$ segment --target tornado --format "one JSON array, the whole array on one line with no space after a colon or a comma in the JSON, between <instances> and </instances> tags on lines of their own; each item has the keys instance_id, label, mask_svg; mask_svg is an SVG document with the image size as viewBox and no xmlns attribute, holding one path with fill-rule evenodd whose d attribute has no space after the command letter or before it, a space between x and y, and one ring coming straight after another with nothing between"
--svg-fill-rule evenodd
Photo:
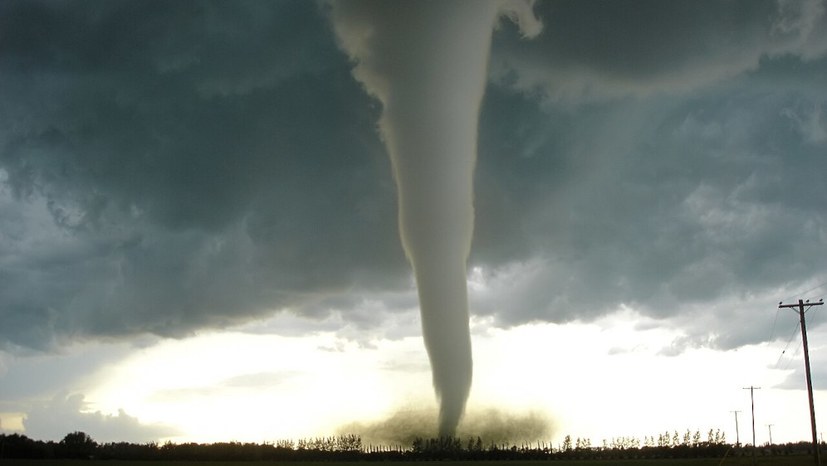
<instances>
[{"instance_id":1,"label":"tornado","mask_svg":"<svg viewBox=\"0 0 827 466\"><path fill-rule=\"evenodd\" d=\"M332 23L341 47L353 61L353 75L383 106L378 125L380 134L389 154L397 189L399 230L402 245L415 277L419 300L423 338L432 369L433 384L439 407L439 437L454 437L471 389L473 367L466 278L466 264L471 246L474 225L473 182L477 151L477 131L480 108L486 84L487 67L492 34L499 17L504 15L514 20L526 36L536 34L541 27L533 15L531 2L505 2L470 0L402 1L341 1L328 4Z\"/></svg>"}]
</instances>

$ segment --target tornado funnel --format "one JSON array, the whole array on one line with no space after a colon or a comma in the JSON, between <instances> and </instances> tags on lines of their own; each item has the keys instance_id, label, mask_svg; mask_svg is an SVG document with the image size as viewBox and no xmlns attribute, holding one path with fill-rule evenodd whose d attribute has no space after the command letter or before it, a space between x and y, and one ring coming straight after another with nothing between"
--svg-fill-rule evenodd
<instances>
[{"instance_id":1,"label":"tornado funnel","mask_svg":"<svg viewBox=\"0 0 827 466\"><path fill-rule=\"evenodd\" d=\"M439 436L453 436L464 411L472 380L472 358L466 278L466 263L471 245L474 221L473 186L479 111L486 83L487 65L493 27L503 5L490 1L380 1L332 3L331 16L342 47L355 62L354 75L383 105L379 128L389 153L398 194L400 236L405 253L412 266L418 290L423 334L432 369L434 389L439 403ZM530 3L510 2L508 14L518 20L527 10L530 15Z\"/></svg>"}]
</instances>

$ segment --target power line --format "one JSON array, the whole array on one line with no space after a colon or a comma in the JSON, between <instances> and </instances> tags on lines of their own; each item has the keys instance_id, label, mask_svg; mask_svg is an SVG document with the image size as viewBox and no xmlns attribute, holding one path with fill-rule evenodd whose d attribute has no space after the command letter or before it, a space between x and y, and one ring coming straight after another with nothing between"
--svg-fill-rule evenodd
<instances>
[{"instance_id":1,"label":"power line","mask_svg":"<svg viewBox=\"0 0 827 466\"><path fill-rule=\"evenodd\" d=\"M800 292L792 296L782 299L781 302L792 300L797 296L804 295L820 288L827 286L827 281L826 281L822 283L813 287L813 288Z\"/></svg>"},{"instance_id":2,"label":"power line","mask_svg":"<svg viewBox=\"0 0 827 466\"><path fill-rule=\"evenodd\" d=\"M815 312L816 310L811 307L807 309L806 308L805 313L809 313L810 316L807 322L811 330L812 329L822 324L822 318L820 313Z\"/></svg>"},{"instance_id":3,"label":"power line","mask_svg":"<svg viewBox=\"0 0 827 466\"><path fill-rule=\"evenodd\" d=\"M786 370L786 363L784 367L779 367L780 363L791 343L798 333L800 323L796 322L795 326L792 331L783 350L782 351L776 364L776 369ZM795 351L794 355L797 355L799 348L797 347ZM787 360L787 363L793 359L791 358Z\"/></svg>"},{"instance_id":4,"label":"power line","mask_svg":"<svg viewBox=\"0 0 827 466\"><path fill-rule=\"evenodd\" d=\"M776 326L778 318L778 316L780 313L780 309L777 309L777 310L773 323L771 330L770 336L768 341L772 341L774 339Z\"/></svg>"}]
</instances>

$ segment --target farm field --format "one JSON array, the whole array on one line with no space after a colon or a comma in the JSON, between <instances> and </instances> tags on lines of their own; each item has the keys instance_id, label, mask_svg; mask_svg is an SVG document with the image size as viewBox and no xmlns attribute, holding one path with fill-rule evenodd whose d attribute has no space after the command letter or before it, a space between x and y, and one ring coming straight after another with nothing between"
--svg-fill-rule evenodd
<instances>
[{"instance_id":1,"label":"farm field","mask_svg":"<svg viewBox=\"0 0 827 466\"><path fill-rule=\"evenodd\" d=\"M241 466L259 465L266 466L272 465L285 466L348 466L360 463L366 466L423 466L423 463L438 463L438 466L496 466L496 463L501 463L505 466L540 466L550 463L554 466L605 466L609 465L632 466L749 466L753 464L751 457L728 457L723 460L712 458L613 460L559 460L537 461L401 461L307 462L259 461L167 461L75 460L43 460L1 459L0 466L38 466L42 465L69 466L76 466L102 464L109 466ZM760 466L811 466L814 460L809 456L777 456L775 457L758 457L756 464Z\"/></svg>"}]
</instances>

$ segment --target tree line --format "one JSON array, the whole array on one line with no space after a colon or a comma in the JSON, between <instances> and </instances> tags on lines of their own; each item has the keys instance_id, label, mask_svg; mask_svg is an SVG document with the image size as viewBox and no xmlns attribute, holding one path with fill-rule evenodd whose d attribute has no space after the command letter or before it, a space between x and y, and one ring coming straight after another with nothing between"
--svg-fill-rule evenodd
<instances>
[{"instance_id":1,"label":"tree line","mask_svg":"<svg viewBox=\"0 0 827 466\"><path fill-rule=\"evenodd\" d=\"M411 445L382 446L364 445L358 435L346 435L297 440L281 440L271 443L220 442L207 444L191 443L150 443L138 444L126 442L99 443L83 432L70 432L59 442L34 440L20 434L0 434L0 458L33 459L71 459L192 461L197 460L246 461L327 461L460 460L542 460L565 459L652 459L739 456L752 455L752 447L728 444L723 433L710 431L704 441L698 431L693 434L688 431L682 435L675 432L644 437L643 441L633 437L620 437L602 441L602 446L593 446L590 439L566 437L556 448L544 442L518 445L487 444L479 437L464 440L457 438L416 438ZM810 443L801 442L761 447L756 453L763 456L796 455L812 454Z\"/></svg>"}]
</instances>

